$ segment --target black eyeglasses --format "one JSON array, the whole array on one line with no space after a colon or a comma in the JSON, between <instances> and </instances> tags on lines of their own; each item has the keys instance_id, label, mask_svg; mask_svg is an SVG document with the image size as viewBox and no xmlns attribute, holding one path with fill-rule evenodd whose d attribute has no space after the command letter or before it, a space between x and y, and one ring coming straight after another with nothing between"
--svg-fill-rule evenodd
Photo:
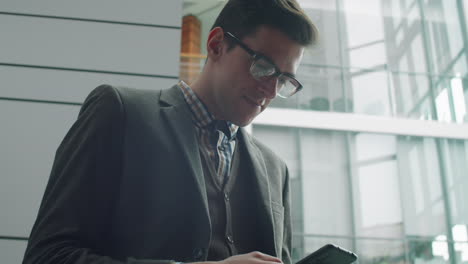
<instances>
[{"instance_id":1,"label":"black eyeglasses","mask_svg":"<svg viewBox=\"0 0 468 264\"><path fill-rule=\"evenodd\" d=\"M267 81L273 77L277 77L278 81L277 88L276 86L278 96L283 98L287 98L302 90L303 86L293 75L289 73L285 73L281 72L277 66L268 58L262 55L257 53L251 49L244 43L230 32L225 32L225 36L229 37L233 40L249 54L252 58L252 63L250 69L250 73L256 80L261 81Z\"/></svg>"}]
</instances>

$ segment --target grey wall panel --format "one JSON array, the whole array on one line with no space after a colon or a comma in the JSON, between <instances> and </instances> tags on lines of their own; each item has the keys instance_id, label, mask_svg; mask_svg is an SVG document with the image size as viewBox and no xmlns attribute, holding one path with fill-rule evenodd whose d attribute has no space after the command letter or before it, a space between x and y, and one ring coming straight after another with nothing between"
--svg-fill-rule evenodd
<instances>
[{"instance_id":1,"label":"grey wall panel","mask_svg":"<svg viewBox=\"0 0 468 264\"><path fill-rule=\"evenodd\" d=\"M1 170L0 199L0 235L7 236L28 236L34 222L52 165L56 149L78 115L79 107L62 105L0 101L0 166ZM0 262L3 263L3 258Z\"/></svg>"},{"instance_id":2,"label":"grey wall panel","mask_svg":"<svg viewBox=\"0 0 468 264\"><path fill-rule=\"evenodd\" d=\"M40 2L23 0L0 0L0 97L72 102L80 103L93 88L102 83L148 89L157 89L169 87L178 81L182 8L182 0L141 0L137 1L115 0L87 0L77 1L45 0ZM27 237L34 222L50 172L56 149L76 118L79 110L79 106L0 100L0 236L12 236ZM19 263L24 252L25 242L0 240L0 263ZM79 71L49 69L52 67L74 69ZM113 74L108 72L133 73L137 75ZM34 15L51 16L46 18Z\"/></svg>"},{"instance_id":3,"label":"grey wall panel","mask_svg":"<svg viewBox=\"0 0 468 264\"><path fill-rule=\"evenodd\" d=\"M6 97L30 99L43 100L73 102L82 102L91 90L101 84L109 84L119 86L124 86L142 89L152 89L157 90L170 87L179 81L176 79L145 77L95 73L54 70L48 70L32 68L0 66L0 78L1 82L0 97Z\"/></svg>"},{"instance_id":4,"label":"grey wall panel","mask_svg":"<svg viewBox=\"0 0 468 264\"><path fill-rule=\"evenodd\" d=\"M173 0L169 1L161 0L140 0L136 1L120 0L86 0L74 1L52 0L30 1L32 0L2 0L0 4L0 11L35 14L54 16L74 17L92 19L132 22L135 23L156 24L172 26L181 26L181 16L173 15L182 13L182 0Z\"/></svg>"},{"instance_id":5,"label":"grey wall panel","mask_svg":"<svg viewBox=\"0 0 468 264\"><path fill-rule=\"evenodd\" d=\"M22 262L26 247L27 242L25 241L4 240L0 240L0 263L11 264L18 264Z\"/></svg>"},{"instance_id":6,"label":"grey wall panel","mask_svg":"<svg viewBox=\"0 0 468 264\"><path fill-rule=\"evenodd\" d=\"M158 75L178 76L179 69L180 37L181 29L171 29L89 22L42 18L0 15L0 30L1 36L0 62L9 63L26 64L109 71L127 72Z\"/></svg>"}]
</instances>

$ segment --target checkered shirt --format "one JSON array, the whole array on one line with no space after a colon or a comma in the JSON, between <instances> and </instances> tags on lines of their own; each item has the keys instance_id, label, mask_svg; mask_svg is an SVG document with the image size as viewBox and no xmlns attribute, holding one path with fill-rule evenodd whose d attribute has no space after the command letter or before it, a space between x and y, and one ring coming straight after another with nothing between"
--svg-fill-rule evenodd
<instances>
[{"instance_id":1,"label":"checkered shirt","mask_svg":"<svg viewBox=\"0 0 468 264\"><path fill-rule=\"evenodd\" d=\"M207 157L207 164L215 168L219 182L223 184L229 176L233 155L236 144L236 138L238 127L230 122L221 120L215 120L214 116L209 112L205 104L200 100L192 89L184 82L180 81L178 85L182 92L185 100L189 107L192 113L192 118L194 122L199 142L199 146L200 150L205 157Z\"/></svg>"}]
</instances>

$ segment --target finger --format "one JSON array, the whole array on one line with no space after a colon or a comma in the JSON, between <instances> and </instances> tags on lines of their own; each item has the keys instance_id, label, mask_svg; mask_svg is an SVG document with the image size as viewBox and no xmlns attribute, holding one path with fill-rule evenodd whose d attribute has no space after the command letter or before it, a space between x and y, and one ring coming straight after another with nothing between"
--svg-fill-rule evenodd
<instances>
[{"instance_id":1,"label":"finger","mask_svg":"<svg viewBox=\"0 0 468 264\"><path fill-rule=\"evenodd\" d=\"M262 260L267 261L268 261L276 263L282 263L282 261L278 258L264 253L258 252L252 252L253 256Z\"/></svg>"}]
</instances>

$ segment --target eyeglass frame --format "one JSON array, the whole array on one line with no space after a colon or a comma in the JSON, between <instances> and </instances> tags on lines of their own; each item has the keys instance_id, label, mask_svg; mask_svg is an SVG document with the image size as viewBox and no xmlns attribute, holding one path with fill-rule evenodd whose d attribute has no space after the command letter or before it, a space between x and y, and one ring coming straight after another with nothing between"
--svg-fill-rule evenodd
<instances>
[{"instance_id":1,"label":"eyeglass frame","mask_svg":"<svg viewBox=\"0 0 468 264\"><path fill-rule=\"evenodd\" d=\"M296 88L294 92L287 96L280 95L278 91L277 90L277 95L283 98L289 98L303 89L303 85L297 80L293 74L286 72L281 72L277 66L276 65L271 59L266 56L263 55L256 52L250 48L238 38L230 32L224 32L224 35L229 37L234 40L236 44L237 44L242 48L251 56L253 60L250 68L252 68L252 65L257 61L261 59L263 59L269 63L274 67L275 71L272 75L266 76L269 77L277 77L281 75L287 76L289 78L293 80L298 84L297 86L293 84ZM259 79L255 78L249 70L250 73L254 79L258 80Z\"/></svg>"}]
</instances>

